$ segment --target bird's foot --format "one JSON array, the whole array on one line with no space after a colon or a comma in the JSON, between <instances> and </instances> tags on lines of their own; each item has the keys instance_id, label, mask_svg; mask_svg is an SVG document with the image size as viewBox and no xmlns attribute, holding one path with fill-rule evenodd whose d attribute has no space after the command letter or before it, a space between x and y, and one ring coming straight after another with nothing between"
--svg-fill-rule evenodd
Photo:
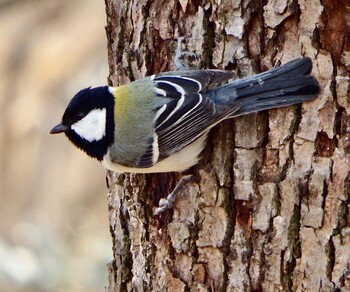
<instances>
[{"instance_id":1,"label":"bird's foot","mask_svg":"<svg viewBox=\"0 0 350 292\"><path fill-rule=\"evenodd\" d=\"M194 67L193 63L197 60L197 56L195 53L188 51L184 51L182 48L183 41L191 37L191 35L184 35L186 36L181 36L177 38L177 48L174 61L174 65L176 69L177 70L181 71L182 70L189 70Z\"/></svg>"},{"instance_id":2,"label":"bird's foot","mask_svg":"<svg viewBox=\"0 0 350 292\"><path fill-rule=\"evenodd\" d=\"M172 192L168 195L166 199L161 199L159 202L159 207L156 208L154 212L155 215L159 215L165 211L172 208L174 203L178 197L182 195L185 190L187 185L191 180L193 176L192 174L188 174L183 176Z\"/></svg>"}]
</instances>

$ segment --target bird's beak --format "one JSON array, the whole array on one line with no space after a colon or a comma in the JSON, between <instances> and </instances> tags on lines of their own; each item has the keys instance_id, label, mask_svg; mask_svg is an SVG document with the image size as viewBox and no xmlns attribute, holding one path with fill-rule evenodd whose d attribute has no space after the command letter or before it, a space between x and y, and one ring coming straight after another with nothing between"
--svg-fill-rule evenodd
<instances>
[{"instance_id":1,"label":"bird's beak","mask_svg":"<svg viewBox=\"0 0 350 292\"><path fill-rule=\"evenodd\" d=\"M60 124L56 125L55 127L51 129L50 134L56 134L65 132L70 129L68 128L70 127Z\"/></svg>"}]
</instances>

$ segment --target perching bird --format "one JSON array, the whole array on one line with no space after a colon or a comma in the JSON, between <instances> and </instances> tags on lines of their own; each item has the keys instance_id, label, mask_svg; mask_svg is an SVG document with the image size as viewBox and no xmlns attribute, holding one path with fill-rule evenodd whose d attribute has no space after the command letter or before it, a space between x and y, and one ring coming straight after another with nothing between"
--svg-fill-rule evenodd
<instances>
[{"instance_id":1,"label":"perching bird","mask_svg":"<svg viewBox=\"0 0 350 292\"><path fill-rule=\"evenodd\" d=\"M60 123L51 130L51 134L64 133L76 146L101 162L105 168L116 172L149 173L183 171L197 164L204 146L209 130L223 120L255 112L297 104L315 98L319 91L318 81L309 75L313 65L309 58L300 58L281 66L262 73L221 85L234 77L232 71L216 70L192 70L168 72L150 76L119 87L104 86L84 89L77 93L70 102Z\"/></svg>"}]
</instances>

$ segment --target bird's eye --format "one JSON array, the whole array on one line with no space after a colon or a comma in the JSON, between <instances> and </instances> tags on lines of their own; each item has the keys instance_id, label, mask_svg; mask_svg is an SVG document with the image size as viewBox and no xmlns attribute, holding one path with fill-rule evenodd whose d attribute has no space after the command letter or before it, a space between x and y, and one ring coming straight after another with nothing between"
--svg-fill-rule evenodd
<instances>
[{"instance_id":1,"label":"bird's eye","mask_svg":"<svg viewBox=\"0 0 350 292\"><path fill-rule=\"evenodd\" d=\"M79 120L83 118L84 118L85 114L82 112L78 112L76 115L77 120Z\"/></svg>"}]
</instances>

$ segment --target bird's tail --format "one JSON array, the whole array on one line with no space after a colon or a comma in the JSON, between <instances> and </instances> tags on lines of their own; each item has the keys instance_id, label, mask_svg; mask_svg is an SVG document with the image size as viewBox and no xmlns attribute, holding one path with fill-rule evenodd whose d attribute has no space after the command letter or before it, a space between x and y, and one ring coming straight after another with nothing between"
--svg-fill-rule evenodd
<instances>
[{"instance_id":1,"label":"bird's tail","mask_svg":"<svg viewBox=\"0 0 350 292\"><path fill-rule=\"evenodd\" d=\"M262 73L238 80L212 90L208 91L208 96L214 103L222 105L239 102L241 107L236 111L229 117L235 117L254 112L275 108L288 106L304 102L315 98L320 89L317 80L313 77L309 75L312 68L312 61L308 58L301 58L292 61L281 66Z\"/></svg>"}]
</instances>

